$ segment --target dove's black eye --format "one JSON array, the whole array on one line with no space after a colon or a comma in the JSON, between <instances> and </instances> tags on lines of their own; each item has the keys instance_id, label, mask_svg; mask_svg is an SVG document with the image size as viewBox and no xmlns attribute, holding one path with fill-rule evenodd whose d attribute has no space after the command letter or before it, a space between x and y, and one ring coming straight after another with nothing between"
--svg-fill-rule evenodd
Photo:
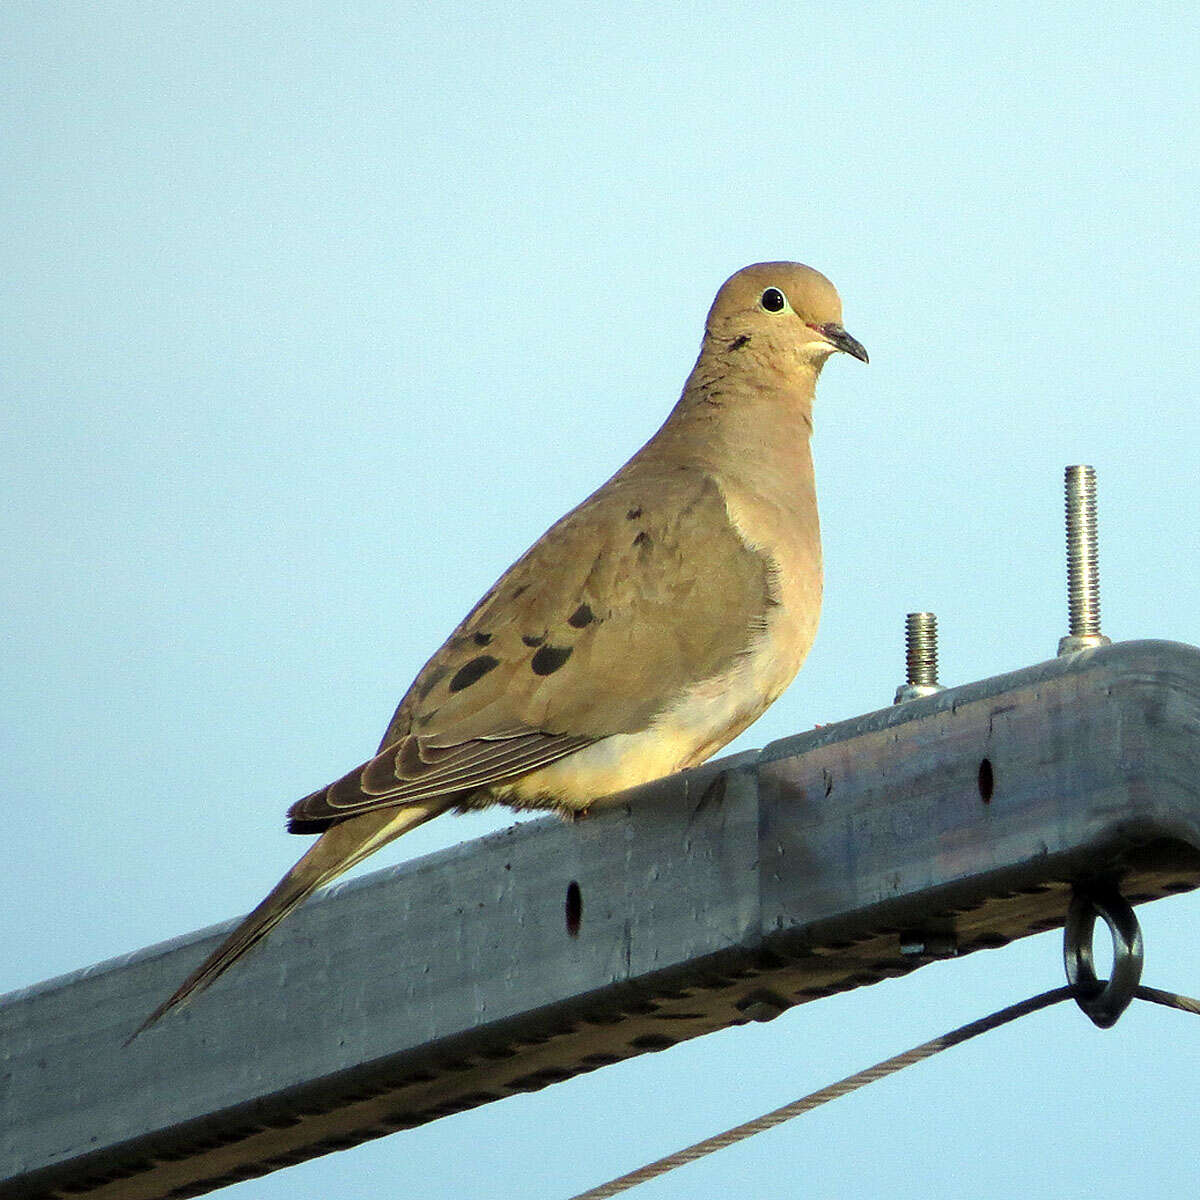
<instances>
[{"instance_id":1,"label":"dove's black eye","mask_svg":"<svg viewBox=\"0 0 1200 1200\"><path fill-rule=\"evenodd\" d=\"M784 309L786 305L786 298L778 288L770 287L763 292L760 301L761 306L768 312L777 313Z\"/></svg>"}]
</instances>

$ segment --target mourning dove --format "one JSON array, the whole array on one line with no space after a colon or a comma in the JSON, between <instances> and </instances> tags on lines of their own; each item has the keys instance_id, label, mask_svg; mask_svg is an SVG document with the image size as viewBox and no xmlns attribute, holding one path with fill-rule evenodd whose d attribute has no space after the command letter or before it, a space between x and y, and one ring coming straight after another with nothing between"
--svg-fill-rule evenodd
<instances>
[{"instance_id":1,"label":"mourning dove","mask_svg":"<svg viewBox=\"0 0 1200 1200\"><path fill-rule=\"evenodd\" d=\"M700 763L752 723L793 679L813 643L822 599L821 549L810 445L815 382L826 359L837 350L867 362L866 350L843 329L839 294L824 276L803 264L776 262L748 266L722 285L708 314L699 357L678 402L658 432L605 484L555 524L505 572L424 666L396 709L376 757L290 807L289 829L321 836L258 907L140 1028L211 983L309 895L388 842L439 814L502 803L518 809L584 810L597 799Z\"/></svg>"}]
</instances>

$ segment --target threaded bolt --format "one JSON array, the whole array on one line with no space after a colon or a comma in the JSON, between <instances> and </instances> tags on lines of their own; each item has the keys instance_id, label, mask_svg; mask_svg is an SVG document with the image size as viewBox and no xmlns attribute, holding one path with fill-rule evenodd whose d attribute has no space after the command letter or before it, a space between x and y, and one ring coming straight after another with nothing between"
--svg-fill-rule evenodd
<instances>
[{"instance_id":1,"label":"threaded bolt","mask_svg":"<svg viewBox=\"0 0 1200 1200\"><path fill-rule=\"evenodd\" d=\"M1069 633L1059 641L1058 654L1063 655L1087 648L1111 644L1111 640L1100 632L1100 613L1095 471L1090 465L1072 465L1065 469L1065 490Z\"/></svg>"},{"instance_id":2,"label":"threaded bolt","mask_svg":"<svg viewBox=\"0 0 1200 1200\"><path fill-rule=\"evenodd\" d=\"M907 613L905 625L906 657L906 682L897 689L894 703L898 704L910 700L933 694L944 689L938 683L938 651L936 614L930 612Z\"/></svg>"}]
</instances>

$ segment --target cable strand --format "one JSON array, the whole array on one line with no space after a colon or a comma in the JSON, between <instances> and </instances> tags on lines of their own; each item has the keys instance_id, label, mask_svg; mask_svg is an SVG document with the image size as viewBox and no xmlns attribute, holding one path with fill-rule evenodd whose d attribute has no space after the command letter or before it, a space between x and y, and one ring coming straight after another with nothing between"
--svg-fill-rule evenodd
<instances>
[{"instance_id":1,"label":"cable strand","mask_svg":"<svg viewBox=\"0 0 1200 1200\"><path fill-rule=\"evenodd\" d=\"M1075 991L1071 986L1062 986L1039 994L957 1028L749 1121L702 1140L575 1196L571 1200L604 1200L780 1124L943 1051L1037 1011L1073 998ZM1200 1000L1140 985L1134 994L1138 999L1200 1015Z\"/></svg>"}]
</instances>

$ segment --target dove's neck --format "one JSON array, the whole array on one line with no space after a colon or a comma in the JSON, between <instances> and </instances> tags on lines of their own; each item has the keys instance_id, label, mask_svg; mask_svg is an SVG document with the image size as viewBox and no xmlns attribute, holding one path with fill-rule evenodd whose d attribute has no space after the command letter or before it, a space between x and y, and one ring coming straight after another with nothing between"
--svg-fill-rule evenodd
<instances>
[{"instance_id":1,"label":"dove's neck","mask_svg":"<svg viewBox=\"0 0 1200 1200\"><path fill-rule=\"evenodd\" d=\"M772 497L786 506L813 504L811 443L813 398L820 365L793 365L788 371L772 370L762 363L734 364L700 358L679 401L658 435L669 452L702 465L720 480Z\"/></svg>"}]
</instances>

